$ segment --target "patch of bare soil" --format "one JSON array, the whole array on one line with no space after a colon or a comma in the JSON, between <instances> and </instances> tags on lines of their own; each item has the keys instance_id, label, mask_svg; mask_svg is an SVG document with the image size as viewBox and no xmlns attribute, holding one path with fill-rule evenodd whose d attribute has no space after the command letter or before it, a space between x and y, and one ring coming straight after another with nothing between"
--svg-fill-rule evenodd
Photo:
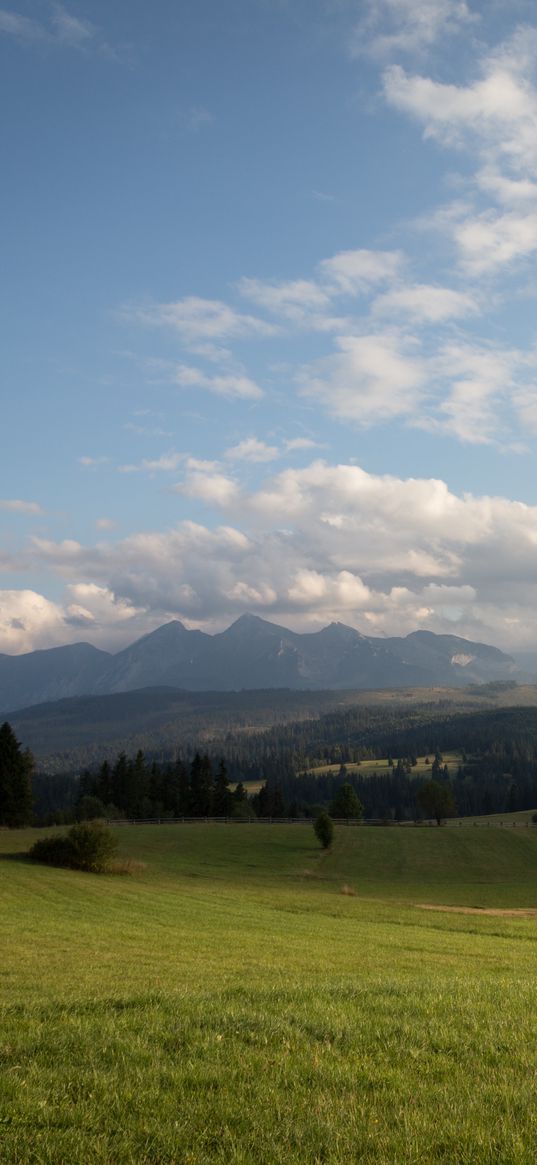
<instances>
[{"instance_id":1,"label":"patch of bare soil","mask_svg":"<svg viewBox=\"0 0 537 1165\"><path fill-rule=\"evenodd\" d=\"M463 914L468 915L501 916L529 918L537 918L537 909L527 908L513 909L485 908L445 905L425 903L427 904L415 904L416 908L427 910L442 912Z\"/></svg>"}]
</instances>

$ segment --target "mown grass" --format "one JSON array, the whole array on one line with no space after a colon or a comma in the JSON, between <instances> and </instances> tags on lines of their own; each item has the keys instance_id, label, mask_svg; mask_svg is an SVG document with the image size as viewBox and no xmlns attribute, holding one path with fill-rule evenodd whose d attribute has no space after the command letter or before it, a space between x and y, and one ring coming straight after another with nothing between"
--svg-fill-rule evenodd
<instances>
[{"instance_id":1,"label":"mown grass","mask_svg":"<svg viewBox=\"0 0 537 1165\"><path fill-rule=\"evenodd\" d=\"M0 994L0 1160L18 1165L203 1165L223 1161L236 1165L327 1165L449 1162L458 1165L524 1165L534 1160L537 1141L537 1027L535 1020L537 921L530 917L433 912L418 908L427 903L506 909L537 908L537 831L486 829L339 829L332 852L321 854L309 826L187 825L119 829L121 856L147 863L134 877L107 877L34 866L19 857L36 833L0 833Z\"/></svg>"}]
</instances>

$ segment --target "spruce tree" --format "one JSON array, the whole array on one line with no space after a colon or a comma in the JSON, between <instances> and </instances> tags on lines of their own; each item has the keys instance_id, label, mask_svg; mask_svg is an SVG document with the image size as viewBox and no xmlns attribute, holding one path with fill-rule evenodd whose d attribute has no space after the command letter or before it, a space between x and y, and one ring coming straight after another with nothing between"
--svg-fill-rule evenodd
<instances>
[{"instance_id":1,"label":"spruce tree","mask_svg":"<svg viewBox=\"0 0 537 1165\"><path fill-rule=\"evenodd\" d=\"M231 810L232 799L229 787L228 773L223 758L219 764L214 783L213 804L213 815L227 817Z\"/></svg>"},{"instance_id":2,"label":"spruce tree","mask_svg":"<svg viewBox=\"0 0 537 1165\"><path fill-rule=\"evenodd\" d=\"M193 816L208 816L211 810L213 786L211 763L208 756L196 753L191 765L190 784L190 811Z\"/></svg>"},{"instance_id":3,"label":"spruce tree","mask_svg":"<svg viewBox=\"0 0 537 1165\"><path fill-rule=\"evenodd\" d=\"M0 728L0 825L15 828L24 826L32 821L32 803L31 778L34 767L33 757L28 750L23 751L13 732L9 723L5 722Z\"/></svg>"}]
</instances>

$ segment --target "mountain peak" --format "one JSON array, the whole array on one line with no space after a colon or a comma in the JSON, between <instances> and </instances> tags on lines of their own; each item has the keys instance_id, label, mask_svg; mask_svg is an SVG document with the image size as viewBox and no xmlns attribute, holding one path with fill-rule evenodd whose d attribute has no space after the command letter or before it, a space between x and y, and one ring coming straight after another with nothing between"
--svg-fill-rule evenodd
<instances>
[{"instance_id":1,"label":"mountain peak","mask_svg":"<svg viewBox=\"0 0 537 1165\"><path fill-rule=\"evenodd\" d=\"M358 630L340 621L333 621L323 629L321 633L325 633L330 632L333 636L337 635L343 637L350 637L362 639L365 638Z\"/></svg>"},{"instance_id":2,"label":"mountain peak","mask_svg":"<svg viewBox=\"0 0 537 1165\"><path fill-rule=\"evenodd\" d=\"M249 612L245 612L234 621L222 634L238 632L250 632L255 630L268 629L272 629L276 626L260 617Z\"/></svg>"}]
</instances>

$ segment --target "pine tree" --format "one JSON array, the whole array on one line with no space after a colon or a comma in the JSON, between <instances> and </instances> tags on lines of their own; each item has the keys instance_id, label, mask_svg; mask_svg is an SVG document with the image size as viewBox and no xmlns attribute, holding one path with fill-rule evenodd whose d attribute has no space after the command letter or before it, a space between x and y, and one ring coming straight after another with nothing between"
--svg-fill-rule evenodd
<instances>
[{"instance_id":1,"label":"pine tree","mask_svg":"<svg viewBox=\"0 0 537 1165\"><path fill-rule=\"evenodd\" d=\"M223 758L219 764L214 784L213 803L212 811L215 816L220 816L227 817L231 810L232 799L229 787L228 773Z\"/></svg>"},{"instance_id":2,"label":"pine tree","mask_svg":"<svg viewBox=\"0 0 537 1165\"><path fill-rule=\"evenodd\" d=\"M191 764L190 785L190 811L193 816L207 816L211 810L213 786L211 763L207 755L201 756L197 752Z\"/></svg>"},{"instance_id":3,"label":"pine tree","mask_svg":"<svg viewBox=\"0 0 537 1165\"><path fill-rule=\"evenodd\" d=\"M363 812L363 807L354 789L350 783L345 783L338 790L331 804L331 812L334 817L349 819L361 819Z\"/></svg>"},{"instance_id":4,"label":"pine tree","mask_svg":"<svg viewBox=\"0 0 537 1165\"><path fill-rule=\"evenodd\" d=\"M28 750L23 751L13 732L9 723L5 722L0 728L0 824L12 828L22 827L32 820L32 805L31 778L34 767L33 757Z\"/></svg>"}]
</instances>

